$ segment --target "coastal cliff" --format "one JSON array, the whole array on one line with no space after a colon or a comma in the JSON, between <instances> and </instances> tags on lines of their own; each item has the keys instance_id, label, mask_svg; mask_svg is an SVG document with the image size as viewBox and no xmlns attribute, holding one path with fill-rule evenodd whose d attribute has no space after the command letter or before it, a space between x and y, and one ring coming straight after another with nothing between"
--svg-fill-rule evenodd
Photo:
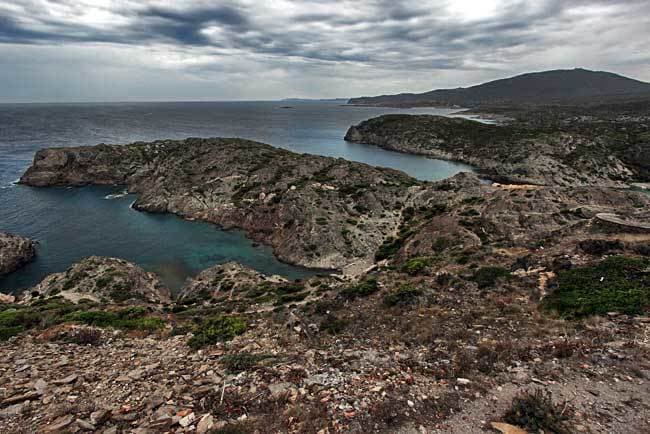
<instances>
[{"instance_id":1,"label":"coastal cliff","mask_svg":"<svg viewBox=\"0 0 650 434\"><path fill-rule=\"evenodd\" d=\"M239 432L390 432L415 425L427 432L457 432L444 427L464 426L464 432L481 432L486 413L501 421L517 394L542 386L559 408L542 408L542 414L569 414L560 426L580 426L595 432L618 432L645 423L641 403L647 401L648 343L635 337L646 335L650 327L649 304L648 194L604 188L485 184L473 173L462 173L442 181L405 187L398 228L376 248L374 267L355 279L321 275L294 282L263 274L236 263L217 264L189 280L170 305L155 275L119 259L91 257L43 280L19 301L0 307L0 372L5 373L0 396L0 431L9 432L18 425L32 432L128 431L206 433L222 428ZM92 177L75 166L75 151L64 158L75 172L55 171L40 180L91 182ZM162 203L175 196L167 190L152 190L133 183L144 192L160 194ZM141 166L115 161L115 166L143 173ZM178 164L178 158L169 156L151 167ZM537 410L536 396L520 395ZM607 403L594 401L596 395L609 396ZM147 174L143 182L164 182ZM304 186L282 190L300 193ZM115 173L127 181L135 175ZM342 188L340 179L329 184ZM277 185L261 183L258 189Z\"/></svg>"},{"instance_id":2,"label":"coastal cliff","mask_svg":"<svg viewBox=\"0 0 650 434\"><path fill-rule=\"evenodd\" d=\"M133 207L141 211L174 213L185 218L198 219L217 224L226 229L243 229L252 240L271 245L280 259L293 264L322 269L349 269L362 270L371 264L374 253L386 236L394 232L399 224L404 201L409 197L409 188L420 183L401 172L333 158L294 153L252 141L216 138L159 141L151 143L135 143L123 146L103 145L88 147L46 149L36 153L33 164L19 180L23 184L39 187L125 184L138 197Z\"/></svg>"},{"instance_id":3,"label":"coastal cliff","mask_svg":"<svg viewBox=\"0 0 650 434\"><path fill-rule=\"evenodd\" d=\"M385 149L466 163L478 168L481 173L497 181L543 185L624 187L638 177L637 168L627 163L613 150L607 137L576 132L568 132L556 129L525 128L515 125L489 125L467 119L425 115L385 115L367 120L349 128L345 137L347 141L378 146Z\"/></svg>"},{"instance_id":4,"label":"coastal cliff","mask_svg":"<svg viewBox=\"0 0 650 434\"><path fill-rule=\"evenodd\" d=\"M26 238L4 232L0 232L0 276L11 273L33 260L36 253L35 244L33 241Z\"/></svg>"},{"instance_id":5,"label":"coastal cliff","mask_svg":"<svg viewBox=\"0 0 650 434\"><path fill-rule=\"evenodd\" d=\"M37 298L44 298L57 297L75 303L82 300L105 304L125 303L136 304L167 304L171 302L171 294L169 289L165 288L155 274L147 272L137 266L122 259L93 256L74 264L66 272L51 274L24 294L22 298L23 302L29 302Z\"/></svg>"}]
</instances>

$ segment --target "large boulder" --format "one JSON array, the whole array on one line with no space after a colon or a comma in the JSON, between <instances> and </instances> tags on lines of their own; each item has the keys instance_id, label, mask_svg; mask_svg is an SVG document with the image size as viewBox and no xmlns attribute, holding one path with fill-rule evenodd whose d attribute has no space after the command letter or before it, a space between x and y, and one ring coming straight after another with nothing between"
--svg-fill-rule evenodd
<instances>
[{"instance_id":1,"label":"large boulder","mask_svg":"<svg viewBox=\"0 0 650 434\"><path fill-rule=\"evenodd\" d=\"M35 244L32 240L19 236L7 233L0 232L0 276L10 273L32 261L35 255Z\"/></svg>"}]
</instances>

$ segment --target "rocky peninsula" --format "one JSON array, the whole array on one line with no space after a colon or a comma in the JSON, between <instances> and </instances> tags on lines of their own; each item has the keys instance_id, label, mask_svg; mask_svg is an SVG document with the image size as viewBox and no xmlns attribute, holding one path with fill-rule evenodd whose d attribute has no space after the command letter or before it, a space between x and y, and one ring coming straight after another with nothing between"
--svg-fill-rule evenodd
<instances>
[{"instance_id":1,"label":"rocky peninsula","mask_svg":"<svg viewBox=\"0 0 650 434\"><path fill-rule=\"evenodd\" d=\"M313 268L362 270L371 264L374 252L386 236L394 232L398 226L404 201L408 198L410 187L420 183L403 173L333 158L294 153L259 143L236 139L188 139L183 141L162 141L121 146L101 145L90 147L45 149L37 153L33 164L21 178L20 183L33 186L79 186L91 184L111 185L126 184L130 192L139 194L133 208L150 212L170 212L185 218L198 219L217 224L226 229L243 229L252 240L270 245L282 261Z\"/></svg>"},{"instance_id":2,"label":"rocky peninsula","mask_svg":"<svg viewBox=\"0 0 650 434\"><path fill-rule=\"evenodd\" d=\"M0 385L0 431L19 425L30 431L54 432L301 433L328 432L478 432L496 427L511 430L538 420L546 429L603 433L650 426L643 404L648 398L649 358L648 278L650 233L645 230L650 195L606 188L482 183L475 174L464 173L436 183L416 183L398 172L370 168L355 176L357 164L294 154L244 142L284 159L301 160L377 183L366 187L375 197L387 191L402 192L395 230L371 250L372 269L356 277L317 276L298 282L264 275L236 263L219 264L190 279L173 301L155 276L119 259L92 257L45 279L17 302L0 306ZM297 183L295 175L269 184L269 174L241 163L214 170L200 191L181 192L190 182L166 180L164 173L179 174L173 166L185 161L189 177L204 178L188 168L200 163L165 151L156 163L133 163L136 152L155 145L116 147L45 151L23 180L39 184L125 183L140 194L145 208L185 215L196 208L196 217L212 215L204 202L225 210L243 207L257 214L266 207L262 195L282 193L273 218L305 218L302 210L287 214L291 195L300 193L333 205L354 193L338 196L348 178L324 179L307 168L295 168L310 179ZM265 179L233 199L234 182L222 178L234 175L236 166L240 182ZM124 175L110 177L112 163L124 168ZM209 141L205 155L221 141ZM337 196L319 196L323 187ZM359 192L353 197L370 201Z\"/></svg>"},{"instance_id":3,"label":"rocky peninsula","mask_svg":"<svg viewBox=\"0 0 650 434\"><path fill-rule=\"evenodd\" d=\"M4 232L0 232L0 276L11 273L33 260L36 254L35 243L27 238Z\"/></svg>"},{"instance_id":4,"label":"rocky peninsula","mask_svg":"<svg viewBox=\"0 0 650 434\"><path fill-rule=\"evenodd\" d=\"M92 256L74 264L66 272L52 274L48 276L40 283L32 288L24 295L23 300L27 302L37 299L57 297L76 304L81 300L110 305L111 304L130 302L138 302L156 304L168 304L172 301L170 291L162 285L159 279L155 274L146 272L139 267L121 259Z\"/></svg>"},{"instance_id":5,"label":"rocky peninsula","mask_svg":"<svg viewBox=\"0 0 650 434\"><path fill-rule=\"evenodd\" d=\"M155 275L120 259L91 257L43 280L14 303L0 305L0 433L20 425L26 432L175 433L355 433L580 432L647 432L650 367L650 235L650 194L609 188L643 176L644 159L632 165L627 154L604 158L611 144L563 135L529 137L522 126L503 129L460 119L390 116L368 121L350 130L347 138L403 151L465 160L501 181L487 184L471 172L433 183L417 181L400 172L331 158L295 154L263 144L235 139L199 139L42 150L20 182L32 186L120 184L139 195L134 207L147 212L168 212L246 231L252 239L272 245L280 258L298 264L345 271L340 275L323 275L295 281L265 275L235 262L215 265L189 280L174 298ZM537 168L526 153L537 156Z\"/></svg>"},{"instance_id":6,"label":"rocky peninsula","mask_svg":"<svg viewBox=\"0 0 650 434\"><path fill-rule=\"evenodd\" d=\"M646 176L647 162L639 166L639 160L631 155L631 149L618 143L622 138L613 131L586 130L569 130L548 125L534 126L511 123L503 125L490 125L467 119L424 115L385 115L365 121L349 129L345 137L348 141L373 145L391 150L462 162L477 167L482 174L499 182L545 185L574 186L592 185L610 187L623 187ZM647 126L637 134L642 139ZM636 138L629 138L630 143L636 143Z\"/></svg>"}]
</instances>

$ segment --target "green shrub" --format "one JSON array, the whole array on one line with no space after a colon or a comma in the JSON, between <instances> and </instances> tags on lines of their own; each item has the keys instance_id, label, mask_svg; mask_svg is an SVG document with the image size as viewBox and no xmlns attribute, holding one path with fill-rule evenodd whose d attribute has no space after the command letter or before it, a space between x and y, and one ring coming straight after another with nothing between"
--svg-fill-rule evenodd
<instances>
[{"instance_id":1,"label":"green shrub","mask_svg":"<svg viewBox=\"0 0 650 434\"><path fill-rule=\"evenodd\" d=\"M482 267L476 270L471 278L477 284L480 289L484 289L489 287L493 287L499 279L506 279L510 277L510 271L504 268L500 267L489 266L491 267Z\"/></svg>"},{"instance_id":2,"label":"green shrub","mask_svg":"<svg viewBox=\"0 0 650 434\"><path fill-rule=\"evenodd\" d=\"M17 335L25 330L23 326L18 326L6 327L0 326L0 342L5 341L12 337Z\"/></svg>"},{"instance_id":3,"label":"green shrub","mask_svg":"<svg viewBox=\"0 0 650 434\"><path fill-rule=\"evenodd\" d=\"M289 283L276 287L275 291L277 295L294 294L300 292L304 290L304 286L302 284L298 283Z\"/></svg>"},{"instance_id":4,"label":"green shrub","mask_svg":"<svg viewBox=\"0 0 650 434\"><path fill-rule=\"evenodd\" d=\"M239 335L243 334L246 330L247 325L245 320L239 317L219 315L205 320L203 324L195 331L194 335L189 342L190 347L196 349L219 342L228 341Z\"/></svg>"},{"instance_id":5,"label":"green shrub","mask_svg":"<svg viewBox=\"0 0 650 434\"><path fill-rule=\"evenodd\" d=\"M22 327L25 329L31 328L39 324L42 318L38 310L26 308L13 308L0 312L0 327Z\"/></svg>"},{"instance_id":6,"label":"green shrub","mask_svg":"<svg viewBox=\"0 0 650 434\"><path fill-rule=\"evenodd\" d=\"M326 316L323 320L320 325L320 330L328 333L334 335L340 334L348 325L348 321L339 318L332 314Z\"/></svg>"},{"instance_id":7,"label":"green shrub","mask_svg":"<svg viewBox=\"0 0 650 434\"><path fill-rule=\"evenodd\" d=\"M419 296L422 295L422 291L409 285L403 285L400 289L392 293L385 296L383 302L388 306L405 305L414 304Z\"/></svg>"},{"instance_id":8,"label":"green shrub","mask_svg":"<svg viewBox=\"0 0 650 434\"><path fill-rule=\"evenodd\" d=\"M139 308L131 308L116 312L100 311L81 311L70 313L64 317L64 321L78 323L100 327L110 327L120 329L154 331L163 328L165 323L161 318L146 316L146 309L138 307Z\"/></svg>"},{"instance_id":9,"label":"green shrub","mask_svg":"<svg viewBox=\"0 0 650 434\"><path fill-rule=\"evenodd\" d=\"M297 294L287 294L281 295L277 297L274 303L275 306L277 306L285 304L294 303L302 301L306 298L307 294L305 293L299 293Z\"/></svg>"},{"instance_id":10,"label":"green shrub","mask_svg":"<svg viewBox=\"0 0 650 434\"><path fill-rule=\"evenodd\" d=\"M117 316L113 313L105 311L82 311L72 313L65 316L64 319L67 322L72 322L101 327L108 327L117 321Z\"/></svg>"},{"instance_id":11,"label":"green shrub","mask_svg":"<svg viewBox=\"0 0 650 434\"><path fill-rule=\"evenodd\" d=\"M504 421L511 424L525 428L529 432L545 432L563 434L571 432L566 428L565 423L569 418L570 410L568 413L563 405L554 405L550 392L538 389L531 393L527 391L516 396L513 400L511 406L504 416Z\"/></svg>"},{"instance_id":12,"label":"green shrub","mask_svg":"<svg viewBox=\"0 0 650 434\"><path fill-rule=\"evenodd\" d=\"M453 241L448 238L444 237L438 237L432 244L432 250L435 251L439 252L447 249L453 245Z\"/></svg>"},{"instance_id":13,"label":"green shrub","mask_svg":"<svg viewBox=\"0 0 650 434\"><path fill-rule=\"evenodd\" d=\"M395 237L387 237L379 248L375 255L375 259L378 261L391 258L400 250L404 243L405 239L401 237L393 238Z\"/></svg>"},{"instance_id":14,"label":"green shrub","mask_svg":"<svg viewBox=\"0 0 650 434\"><path fill-rule=\"evenodd\" d=\"M341 291L340 294L343 298L350 300L361 297L365 297L374 293L378 290L378 282L376 277L370 277L354 285L346 288Z\"/></svg>"},{"instance_id":15,"label":"green shrub","mask_svg":"<svg viewBox=\"0 0 650 434\"><path fill-rule=\"evenodd\" d=\"M543 300L542 305L545 309L558 312L561 316L577 318L593 315L604 314L614 311L629 314L637 314L641 313L650 306L650 259L645 258L639 259L622 256L612 256L596 264L558 272L557 281L557 288Z\"/></svg>"},{"instance_id":16,"label":"green shrub","mask_svg":"<svg viewBox=\"0 0 650 434\"><path fill-rule=\"evenodd\" d=\"M425 257L415 257L407 260L403 267L403 271L411 275L416 275L423 271L426 267L430 265L431 261L431 258Z\"/></svg>"},{"instance_id":17,"label":"green shrub","mask_svg":"<svg viewBox=\"0 0 650 434\"><path fill-rule=\"evenodd\" d=\"M258 365L258 363L274 356L246 353L241 353L235 354L224 355L218 362L223 365L227 372L232 374L236 374L244 371L248 371Z\"/></svg>"}]
</instances>

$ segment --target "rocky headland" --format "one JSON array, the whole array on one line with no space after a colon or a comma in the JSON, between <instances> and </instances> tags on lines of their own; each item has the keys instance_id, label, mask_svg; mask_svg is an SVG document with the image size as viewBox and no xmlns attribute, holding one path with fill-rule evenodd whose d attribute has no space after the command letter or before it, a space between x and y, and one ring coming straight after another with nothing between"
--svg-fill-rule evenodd
<instances>
[{"instance_id":1,"label":"rocky headland","mask_svg":"<svg viewBox=\"0 0 650 434\"><path fill-rule=\"evenodd\" d=\"M270 245L281 260L294 264L316 268L362 270L371 264L374 252L388 234L393 233L398 226L404 201L408 199L410 187L420 183L401 172L333 158L294 153L259 143L236 139L189 139L182 141L162 141L121 146L101 145L91 147L47 149L37 152L33 164L21 178L21 183L33 186L79 186L91 184L113 185L123 184L139 196L133 208L150 212L170 212L186 218L198 219L217 224L227 229L243 229L252 240Z\"/></svg>"},{"instance_id":2,"label":"rocky headland","mask_svg":"<svg viewBox=\"0 0 650 434\"><path fill-rule=\"evenodd\" d=\"M35 242L27 238L4 232L0 232L0 276L11 273L33 260L36 254Z\"/></svg>"},{"instance_id":3,"label":"rocky headland","mask_svg":"<svg viewBox=\"0 0 650 434\"><path fill-rule=\"evenodd\" d=\"M264 275L234 262L214 266L190 280L170 304L156 277L127 262L108 258L89 258L33 287L19 302L0 306L0 361L0 432L12 432L17 425L25 432L250 433L384 433L487 432L496 427L510 430L543 426L544 432L643 432L650 427L647 404L650 373L650 291L650 233L646 229L650 195L598 187L543 186L528 184L483 184L475 174L464 173L436 183L413 183L405 188L395 230L372 249L372 269L356 277L316 276L298 282ZM144 204L162 204L157 211L186 210L199 201L192 190L183 203L180 186L150 174L141 183L162 186L150 189L129 180L133 173L121 179L141 192ZM83 170L70 161L71 179L58 167L45 177L41 169L29 171L47 183L92 183L90 159ZM261 205L260 193L272 194L275 183L262 182L240 196L253 210ZM280 191L310 194L313 183L343 188L337 180L297 182L291 180ZM163 172L176 173L168 153Z\"/></svg>"},{"instance_id":4,"label":"rocky headland","mask_svg":"<svg viewBox=\"0 0 650 434\"><path fill-rule=\"evenodd\" d=\"M420 182L396 171L324 157L302 155L239 139L199 139L42 150L20 182L33 186L119 184L138 194L134 208L151 212L168 212L246 231L251 238L272 245L280 259L301 265L345 271L340 275L323 275L295 281L265 275L235 262L215 265L189 280L174 298L153 274L120 259L92 257L45 279L15 302L0 305L0 432L201 433L328 433L647 432L650 371L650 194L610 188L647 177L642 121L612 121L592 131L593 121L571 123L572 133L546 116L541 124L516 120L504 127L430 116L383 116L350 128L347 139L403 151L468 162L498 182L487 184L474 173L462 173L440 182ZM614 130L628 146L603 138Z\"/></svg>"},{"instance_id":5,"label":"rocky headland","mask_svg":"<svg viewBox=\"0 0 650 434\"><path fill-rule=\"evenodd\" d=\"M50 274L40 283L24 294L23 301L29 301L56 297L73 303L77 303L82 300L105 304L112 304L126 302L134 303L169 304L171 300L171 292L162 285L159 279L155 274L146 272L141 268L122 259L93 256L74 264L66 272Z\"/></svg>"},{"instance_id":6,"label":"rocky headland","mask_svg":"<svg viewBox=\"0 0 650 434\"><path fill-rule=\"evenodd\" d=\"M490 125L466 119L424 115L385 115L365 121L349 129L345 137L348 141L373 145L391 150L462 162L474 166L485 176L499 182L543 185L624 187L635 181L644 179L650 166L646 157L640 158L634 152L635 144L647 139L648 125L638 124L636 132L621 128L620 133L613 129L573 129L560 128L556 125L533 126L515 122L502 125Z\"/></svg>"}]
</instances>

